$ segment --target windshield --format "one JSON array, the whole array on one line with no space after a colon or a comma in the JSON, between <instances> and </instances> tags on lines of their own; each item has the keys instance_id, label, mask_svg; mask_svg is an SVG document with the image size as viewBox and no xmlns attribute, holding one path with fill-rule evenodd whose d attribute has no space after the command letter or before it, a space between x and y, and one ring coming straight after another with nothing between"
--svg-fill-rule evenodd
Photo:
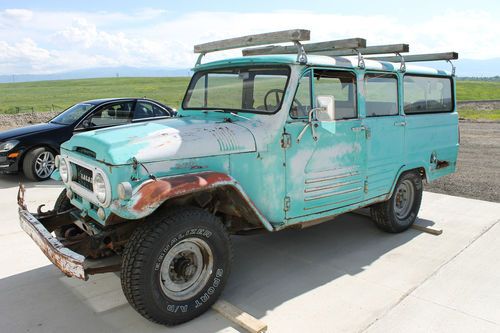
<instances>
[{"instance_id":1,"label":"windshield","mask_svg":"<svg viewBox=\"0 0 500 333\"><path fill-rule=\"evenodd\" d=\"M63 112L51 120L50 122L60 124L68 125L72 124L81 118L87 111L91 109L94 105L90 104L86 104L82 103L83 104L77 104L67 109Z\"/></svg>"},{"instance_id":2,"label":"windshield","mask_svg":"<svg viewBox=\"0 0 500 333\"><path fill-rule=\"evenodd\" d=\"M260 68L236 68L220 69L209 71L204 71L196 73L191 81L190 85L183 102L183 109L208 110L220 110L241 111L261 113L275 113L281 106L290 71L287 67L278 68L262 67Z\"/></svg>"}]
</instances>

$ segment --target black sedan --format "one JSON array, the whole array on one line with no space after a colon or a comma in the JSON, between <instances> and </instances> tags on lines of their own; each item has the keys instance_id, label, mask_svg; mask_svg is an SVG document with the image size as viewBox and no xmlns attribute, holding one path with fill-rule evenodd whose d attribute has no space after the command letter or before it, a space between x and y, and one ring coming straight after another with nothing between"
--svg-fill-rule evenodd
<instances>
[{"instance_id":1,"label":"black sedan","mask_svg":"<svg viewBox=\"0 0 500 333\"><path fill-rule=\"evenodd\" d=\"M44 180L49 178L55 166L53 161L58 153L61 144L71 138L73 134L84 131L142 121L146 121L170 117L175 115L175 110L158 102L149 99L127 98L101 99L82 102L72 106L48 122L0 132L0 173L14 173L22 170L26 177L33 180Z\"/></svg>"}]
</instances>

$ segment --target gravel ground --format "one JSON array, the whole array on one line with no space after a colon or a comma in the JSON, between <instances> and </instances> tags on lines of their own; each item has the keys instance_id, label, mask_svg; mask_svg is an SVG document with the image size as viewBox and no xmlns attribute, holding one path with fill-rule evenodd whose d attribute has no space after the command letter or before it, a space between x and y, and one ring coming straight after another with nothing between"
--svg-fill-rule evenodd
<instances>
[{"instance_id":1,"label":"gravel ground","mask_svg":"<svg viewBox=\"0 0 500 333\"><path fill-rule=\"evenodd\" d=\"M444 177L425 186L425 190L433 192L489 201L500 202L500 122L482 122L460 121L461 145L460 147L456 173Z\"/></svg>"}]
</instances>

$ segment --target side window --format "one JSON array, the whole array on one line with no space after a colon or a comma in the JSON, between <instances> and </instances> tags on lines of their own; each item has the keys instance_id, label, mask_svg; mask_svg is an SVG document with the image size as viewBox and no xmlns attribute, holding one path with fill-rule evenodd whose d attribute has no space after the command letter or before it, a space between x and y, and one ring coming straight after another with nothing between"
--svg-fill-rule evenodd
<instances>
[{"instance_id":1,"label":"side window","mask_svg":"<svg viewBox=\"0 0 500 333\"><path fill-rule=\"evenodd\" d=\"M435 112L449 112L453 111L452 82L450 78L442 77L433 77L409 75L404 75L404 110L406 114L434 113Z\"/></svg>"},{"instance_id":2,"label":"side window","mask_svg":"<svg viewBox=\"0 0 500 333\"><path fill-rule=\"evenodd\" d=\"M109 105L104 107L95 113L90 117L90 122L92 126L96 127L116 125L125 124L130 122L132 114L132 110L134 102L122 102Z\"/></svg>"},{"instance_id":3,"label":"side window","mask_svg":"<svg viewBox=\"0 0 500 333\"><path fill-rule=\"evenodd\" d=\"M356 77L354 73L349 72L325 70L314 70L314 79L313 81L315 98L320 95L333 95L335 103L335 118L336 120L357 118L356 87Z\"/></svg>"},{"instance_id":4,"label":"side window","mask_svg":"<svg viewBox=\"0 0 500 333\"><path fill-rule=\"evenodd\" d=\"M162 108L161 108L158 106L153 104L153 112L155 117L163 117L170 116L170 113Z\"/></svg>"},{"instance_id":5,"label":"side window","mask_svg":"<svg viewBox=\"0 0 500 333\"><path fill-rule=\"evenodd\" d=\"M308 118L308 112L312 109L311 100L311 71L308 71L299 81L299 82L289 115L293 118Z\"/></svg>"},{"instance_id":6,"label":"side window","mask_svg":"<svg viewBox=\"0 0 500 333\"><path fill-rule=\"evenodd\" d=\"M397 76L386 74L377 74L371 73L365 75L364 81L365 89L366 117L397 115L398 113L398 85Z\"/></svg>"},{"instance_id":7,"label":"side window","mask_svg":"<svg viewBox=\"0 0 500 333\"><path fill-rule=\"evenodd\" d=\"M143 101L138 101L136 104L135 110L134 111L134 115L133 120L138 119L151 118L155 116L154 114L153 105L150 103Z\"/></svg>"}]
</instances>

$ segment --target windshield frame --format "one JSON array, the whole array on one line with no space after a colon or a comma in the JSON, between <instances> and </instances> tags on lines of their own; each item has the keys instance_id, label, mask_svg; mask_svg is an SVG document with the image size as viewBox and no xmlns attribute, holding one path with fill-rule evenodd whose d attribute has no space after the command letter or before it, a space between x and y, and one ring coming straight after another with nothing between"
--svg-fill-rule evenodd
<instances>
[{"instance_id":1,"label":"windshield frame","mask_svg":"<svg viewBox=\"0 0 500 333\"><path fill-rule=\"evenodd\" d=\"M237 113L242 112L246 113L270 115L275 114L281 110L284 102L285 96L288 90L292 72L291 66L280 64L263 65L259 64L250 64L248 65L243 65L219 67L202 70L195 72L191 79L183 98L181 106L182 110L191 111L225 111ZM231 70L236 70L238 69L242 70L249 69L285 69L287 73L287 78L284 87L283 97L274 111L266 111L251 109L241 109L217 107L187 107L188 97L190 97L199 78L208 73L217 73L218 71Z\"/></svg>"}]
</instances>

